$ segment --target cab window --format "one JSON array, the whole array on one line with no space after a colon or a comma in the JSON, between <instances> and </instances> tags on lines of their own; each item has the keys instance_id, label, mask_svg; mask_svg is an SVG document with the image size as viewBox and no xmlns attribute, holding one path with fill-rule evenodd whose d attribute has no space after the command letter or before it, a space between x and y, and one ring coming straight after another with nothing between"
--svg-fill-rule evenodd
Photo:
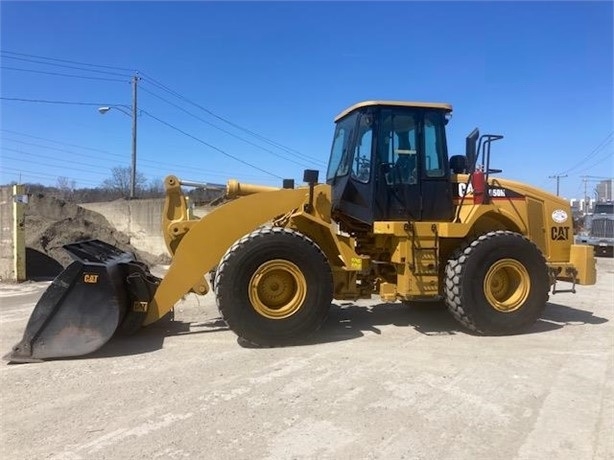
<instances>
[{"instance_id":1,"label":"cab window","mask_svg":"<svg viewBox=\"0 0 614 460\"><path fill-rule=\"evenodd\" d=\"M373 134L373 129L372 116L368 114L361 116L354 155L352 163L352 177L357 180L365 183L369 181L371 169L371 157Z\"/></svg>"},{"instance_id":2,"label":"cab window","mask_svg":"<svg viewBox=\"0 0 614 460\"><path fill-rule=\"evenodd\" d=\"M415 115L411 113L401 113L389 112L384 114L380 136L381 140L379 148L380 161L387 166L386 181L389 185L400 184L417 184L417 121Z\"/></svg>"},{"instance_id":3,"label":"cab window","mask_svg":"<svg viewBox=\"0 0 614 460\"><path fill-rule=\"evenodd\" d=\"M445 142L444 121L441 114L426 113L424 119L424 160L423 169L426 177L442 177L445 175L444 162L444 157L446 154Z\"/></svg>"},{"instance_id":4,"label":"cab window","mask_svg":"<svg viewBox=\"0 0 614 460\"><path fill-rule=\"evenodd\" d=\"M327 173L327 180L331 180L336 177L345 176L349 172L351 152L348 149L354 131L357 115L357 113L338 122L335 131L333 143L330 156L329 165Z\"/></svg>"}]
</instances>

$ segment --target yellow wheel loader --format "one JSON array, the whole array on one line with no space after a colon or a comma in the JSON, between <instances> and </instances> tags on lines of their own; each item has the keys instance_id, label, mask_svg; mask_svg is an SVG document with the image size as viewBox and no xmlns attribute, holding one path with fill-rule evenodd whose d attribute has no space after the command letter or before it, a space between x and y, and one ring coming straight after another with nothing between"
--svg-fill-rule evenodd
<instances>
[{"instance_id":1,"label":"yellow wheel loader","mask_svg":"<svg viewBox=\"0 0 614 460\"><path fill-rule=\"evenodd\" d=\"M10 361L23 362L87 354L99 348L116 333L131 333L164 317L186 293L207 294L209 272L219 310L230 328L245 341L262 346L280 346L303 339L321 326L333 299L344 300L368 299L377 294L383 302L444 300L453 316L469 330L482 334L512 334L531 326L542 314L550 291L557 292L557 281L569 282L574 293L576 284L588 285L596 283L595 262L591 246L573 244L572 216L568 202L534 187L498 177L490 162L491 145L503 136L481 135L476 128L466 139L466 155L448 155L445 130L453 108L448 104L389 101L368 101L354 105L338 115L325 183L319 183L317 170L304 171L306 185L295 188L291 180L279 188L245 184L232 180L226 186L227 201L199 220L191 218L183 189L194 184L169 175L165 181L166 195L162 229L172 262L164 279L155 278L134 257L100 241L77 242L66 247L75 260L51 285L35 307L21 342L6 356Z\"/></svg>"}]
</instances>

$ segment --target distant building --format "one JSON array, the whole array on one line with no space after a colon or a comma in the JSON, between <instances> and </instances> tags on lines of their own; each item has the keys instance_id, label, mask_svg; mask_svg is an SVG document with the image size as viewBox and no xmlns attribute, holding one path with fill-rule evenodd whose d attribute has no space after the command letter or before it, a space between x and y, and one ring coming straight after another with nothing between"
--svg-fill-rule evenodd
<instances>
[{"instance_id":1,"label":"distant building","mask_svg":"<svg viewBox=\"0 0 614 460\"><path fill-rule=\"evenodd\" d=\"M584 214L591 213L595 203L596 199L589 199L588 202L584 199L574 199L569 200L572 211L576 213L578 212Z\"/></svg>"},{"instance_id":2,"label":"distant building","mask_svg":"<svg viewBox=\"0 0 614 460\"><path fill-rule=\"evenodd\" d=\"M581 213L582 211L580 203L577 199L574 198L569 200L572 211L572 212L577 213Z\"/></svg>"},{"instance_id":3,"label":"distant building","mask_svg":"<svg viewBox=\"0 0 614 460\"><path fill-rule=\"evenodd\" d=\"M611 180L604 180L598 183L595 190L596 194L597 201L613 201L613 190L614 180L610 179Z\"/></svg>"}]
</instances>

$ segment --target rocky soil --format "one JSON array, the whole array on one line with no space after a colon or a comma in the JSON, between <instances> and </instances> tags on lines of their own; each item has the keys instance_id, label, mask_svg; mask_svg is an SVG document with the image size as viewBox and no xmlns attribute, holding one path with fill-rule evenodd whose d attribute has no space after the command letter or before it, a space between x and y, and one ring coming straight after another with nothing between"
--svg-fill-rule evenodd
<instances>
[{"instance_id":1,"label":"rocky soil","mask_svg":"<svg viewBox=\"0 0 614 460\"><path fill-rule=\"evenodd\" d=\"M138 250L131 245L129 236L117 230L100 214L54 197L41 194L30 195L25 217L26 233L26 247L29 248L27 259L34 259L33 255L38 252L35 263L40 267L42 257L41 253L56 261L64 267L70 264L72 259L62 247L65 244L92 239L98 239L115 246L125 251L134 253L138 259L149 264L161 263L155 256Z\"/></svg>"}]
</instances>

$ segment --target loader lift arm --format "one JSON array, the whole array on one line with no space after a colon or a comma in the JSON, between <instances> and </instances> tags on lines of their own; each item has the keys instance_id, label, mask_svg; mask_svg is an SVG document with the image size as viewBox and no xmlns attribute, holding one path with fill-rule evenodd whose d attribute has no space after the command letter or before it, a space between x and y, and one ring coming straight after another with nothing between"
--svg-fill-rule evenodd
<instances>
[{"instance_id":1,"label":"loader lift arm","mask_svg":"<svg viewBox=\"0 0 614 460\"><path fill-rule=\"evenodd\" d=\"M161 282L148 309L148 313L143 325L151 324L169 312L177 301L190 291L204 295L210 290L204 277L220 260L228 248L240 238L277 217L287 214L289 210L302 210L303 204L308 202L308 188L288 189L267 188L266 193L254 193L226 203L210 212L206 217L199 220L185 220L180 190L181 181L172 176L166 180L167 188L167 205L165 209L165 225L163 230L169 247L174 252L172 262L167 273ZM315 194L325 193L326 185L315 187ZM168 203L176 205L174 219ZM257 191L246 187L250 191Z\"/></svg>"},{"instance_id":2,"label":"loader lift arm","mask_svg":"<svg viewBox=\"0 0 614 460\"><path fill-rule=\"evenodd\" d=\"M350 240L334 233L331 226L330 207L330 189L329 185L312 183L309 188L283 189L239 183L233 180L228 182L227 197L240 197L224 204L198 220L189 220L185 197L181 190L182 181L173 175L165 179L167 194L163 223L163 231L167 245L174 257L149 306L144 325L153 323L169 312L178 300L190 291L204 296L210 289L204 276L216 266L233 243L268 222L275 221L280 225L287 225L318 241L330 264L337 282L335 286L343 286L344 291L352 290L348 278L365 264L364 257L357 255ZM351 292L348 298L358 298L360 294Z\"/></svg>"}]
</instances>

